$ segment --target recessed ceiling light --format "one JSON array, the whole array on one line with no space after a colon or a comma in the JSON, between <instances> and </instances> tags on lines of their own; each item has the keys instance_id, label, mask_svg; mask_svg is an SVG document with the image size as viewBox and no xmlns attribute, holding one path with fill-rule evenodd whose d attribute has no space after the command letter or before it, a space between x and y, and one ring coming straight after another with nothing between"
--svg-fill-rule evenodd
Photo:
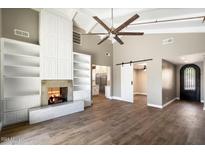
<instances>
[{"instance_id":1,"label":"recessed ceiling light","mask_svg":"<svg viewBox=\"0 0 205 154\"><path fill-rule=\"evenodd\" d=\"M105 55L107 56L111 56L111 53L110 52L106 52Z\"/></svg>"}]
</instances>

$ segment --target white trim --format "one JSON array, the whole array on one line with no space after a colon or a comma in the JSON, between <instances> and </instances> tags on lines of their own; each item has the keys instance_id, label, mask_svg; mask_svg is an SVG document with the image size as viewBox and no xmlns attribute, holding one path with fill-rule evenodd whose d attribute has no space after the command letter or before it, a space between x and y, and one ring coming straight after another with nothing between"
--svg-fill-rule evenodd
<instances>
[{"instance_id":1,"label":"white trim","mask_svg":"<svg viewBox=\"0 0 205 154\"><path fill-rule=\"evenodd\" d=\"M201 103L204 103L204 100L201 100Z\"/></svg>"},{"instance_id":2,"label":"white trim","mask_svg":"<svg viewBox=\"0 0 205 154\"><path fill-rule=\"evenodd\" d=\"M135 92L134 91L134 95L147 95L147 93Z\"/></svg>"},{"instance_id":3,"label":"white trim","mask_svg":"<svg viewBox=\"0 0 205 154\"><path fill-rule=\"evenodd\" d=\"M176 97L176 100L180 100L180 98L178 97Z\"/></svg>"},{"instance_id":4,"label":"white trim","mask_svg":"<svg viewBox=\"0 0 205 154\"><path fill-rule=\"evenodd\" d=\"M111 99L112 99L112 96L110 96L106 98Z\"/></svg>"},{"instance_id":5,"label":"white trim","mask_svg":"<svg viewBox=\"0 0 205 154\"><path fill-rule=\"evenodd\" d=\"M163 105L163 108L170 104L176 100L178 100L178 97L175 98L169 101Z\"/></svg>"},{"instance_id":6,"label":"white trim","mask_svg":"<svg viewBox=\"0 0 205 154\"><path fill-rule=\"evenodd\" d=\"M164 106L153 104L147 104L147 106L158 108L162 109L163 107Z\"/></svg>"},{"instance_id":7,"label":"white trim","mask_svg":"<svg viewBox=\"0 0 205 154\"><path fill-rule=\"evenodd\" d=\"M134 103L134 101L132 102L128 101L130 100L125 100L120 97L116 96L111 96L113 97L109 97L109 99L116 100L118 100L130 103Z\"/></svg>"},{"instance_id":8,"label":"white trim","mask_svg":"<svg viewBox=\"0 0 205 154\"><path fill-rule=\"evenodd\" d=\"M205 109L205 105L203 109L204 111Z\"/></svg>"},{"instance_id":9,"label":"white trim","mask_svg":"<svg viewBox=\"0 0 205 154\"><path fill-rule=\"evenodd\" d=\"M176 100L180 99L177 97L169 101L163 105L149 104L148 102L147 106L158 108L162 109L163 108L167 106Z\"/></svg>"},{"instance_id":10,"label":"white trim","mask_svg":"<svg viewBox=\"0 0 205 154\"><path fill-rule=\"evenodd\" d=\"M117 96L112 96L109 98L117 100L121 100L122 102L122 98Z\"/></svg>"}]
</instances>

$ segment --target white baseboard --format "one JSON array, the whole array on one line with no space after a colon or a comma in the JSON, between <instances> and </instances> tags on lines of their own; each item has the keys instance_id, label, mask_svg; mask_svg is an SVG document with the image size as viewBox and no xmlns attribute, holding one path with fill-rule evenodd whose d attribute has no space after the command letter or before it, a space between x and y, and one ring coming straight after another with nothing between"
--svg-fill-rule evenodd
<instances>
[{"instance_id":1,"label":"white baseboard","mask_svg":"<svg viewBox=\"0 0 205 154\"><path fill-rule=\"evenodd\" d=\"M165 107L173 102L179 98L177 97L173 99L163 105L149 104L150 103L146 104L151 107L160 108L161 109Z\"/></svg>"},{"instance_id":2,"label":"white baseboard","mask_svg":"<svg viewBox=\"0 0 205 154\"><path fill-rule=\"evenodd\" d=\"M204 100L201 100L201 103L204 103Z\"/></svg>"},{"instance_id":3,"label":"white baseboard","mask_svg":"<svg viewBox=\"0 0 205 154\"><path fill-rule=\"evenodd\" d=\"M134 95L147 95L147 93L135 92L134 91Z\"/></svg>"},{"instance_id":4,"label":"white baseboard","mask_svg":"<svg viewBox=\"0 0 205 154\"><path fill-rule=\"evenodd\" d=\"M205 105L203 109L204 111L205 109Z\"/></svg>"},{"instance_id":5,"label":"white baseboard","mask_svg":"<svg viewBox=\"0 0 205 154\"><path fill-rule=\"evenodd\" d=\"M108 97L105 98L112 99L112 96L110 96Z\"/></svg>"},{"instance_id":6,"label":"white baseboard","mask_svg":"<svg viewBox=\"0 0 205 154\"><path fill-rule=\"evenodd\" d=\"M176 100L180 99L177 97L169 101L163 105L163 108L170 104Z\"/></svg>"},{"instance_id":7,"label":"white baseboard","mask_svg":"<svg viewBox=\"0 0 205 154\"><path fill-rule=\"evenodd\" d=\"M148 106L158 108L162 109L163 107L164 106L153 104L147 104Z\"/></svg>"},{"instance_id":8,"label":"white baseboard","mask_svg":"<svg viewBox=\"0 0 205 154\"><path fill-rule=\"evenodd\" d=\"M122 98L117 96L112 96L109 98L117 100L122 100Z\"/></svg>"},{"instance_id":9,"label":"white baseboard","mask_svg":"<svg viewBox=\"0 0 205 154\"><path fill-rule=\"evenodd\" d=\"M176 97L176 100L180 100L180 98L178 97Z\"/></svg>"}]
</instances>

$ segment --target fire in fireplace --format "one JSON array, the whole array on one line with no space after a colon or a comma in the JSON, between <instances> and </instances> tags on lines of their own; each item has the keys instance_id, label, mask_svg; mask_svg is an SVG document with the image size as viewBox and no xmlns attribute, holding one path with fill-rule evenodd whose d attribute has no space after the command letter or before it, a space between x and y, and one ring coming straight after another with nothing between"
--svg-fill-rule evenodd
<instances>
[{"instance_id":1,"label":"fire in fireplace","mask_svg":"<svg viewBox=\"0 0 205 154\"><path fill-rule=\"evenodd\" d=\"M48 105L60 103L66 102L67 100L67 95L68 91L67 87L51 87L49 88L48 89Z\"/></svg>"}]
</instances>

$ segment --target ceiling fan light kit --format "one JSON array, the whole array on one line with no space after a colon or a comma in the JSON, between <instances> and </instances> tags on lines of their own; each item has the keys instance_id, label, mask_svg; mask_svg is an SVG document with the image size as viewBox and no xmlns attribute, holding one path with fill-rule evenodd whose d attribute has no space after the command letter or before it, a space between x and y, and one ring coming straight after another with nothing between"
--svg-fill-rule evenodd
<instances>
[{"instance_id":1,"label":"ceiling fan light kit","mask_svg":"<svg viewBox=\"0 0 205 154\"><path fill-rule=\"evenodd\" d=\"M106 35L106 36L102 38L100 42L98 42L98 46L99 45L109 38L111 37L112 38L116 40L120 45L124 44L124 43L120 38L119 36L122 35L120 36L125 36L125 35L129 36L142 35L145 33L141 32L121 32L121 30L122 30L128 26L128 25L140 17L138 16L140 15L136 14L130 18L126 21L116 28L113 27L113 9L111 9L111 18L112 24L111 28L106 25L103 21L96 16L93 16L93 18L108 32L106 33L89 33L85 35Z\"/></svg>"}]
</instances>

